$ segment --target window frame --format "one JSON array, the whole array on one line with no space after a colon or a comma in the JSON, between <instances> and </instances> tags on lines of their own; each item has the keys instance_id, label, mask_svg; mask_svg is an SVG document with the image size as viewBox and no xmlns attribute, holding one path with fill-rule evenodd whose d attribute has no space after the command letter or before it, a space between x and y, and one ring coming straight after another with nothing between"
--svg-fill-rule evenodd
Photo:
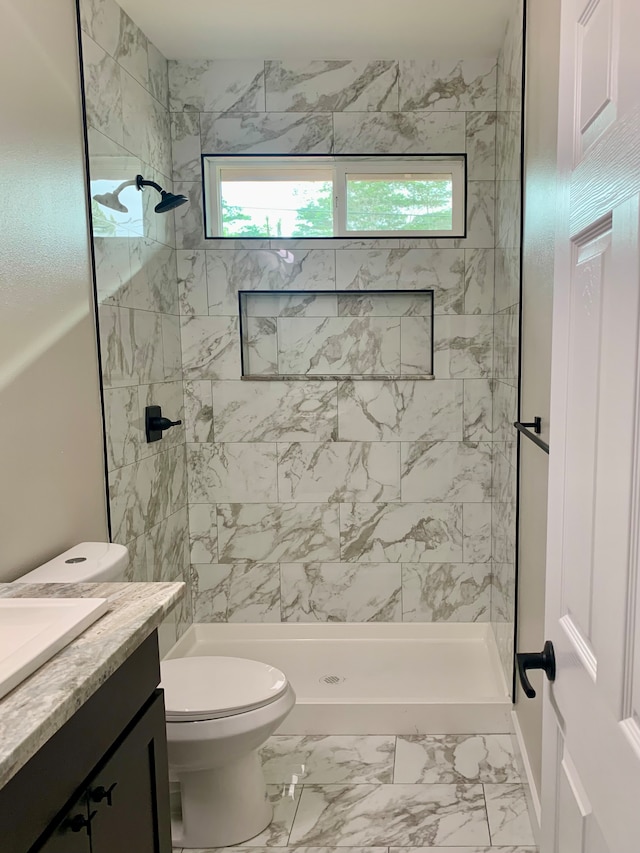
<instances>
[{"instance_id":1,"label":"window frame","mask_svg":"<svg viewBox=\"0 0 640 853\"><path fill-rule=\"evenodd\" d=\"M315 240L365 238L418 238L457 239L466 237L467 171L466 154L425 154L421 155L346 155L342 156L322 155L313 156L293 155L203 155L205 239L230 240ZM260 171L261 166L266 173L280 171L332 172L333 178L333 234L322 236L284 236L280 237L256 236L222 236L221 172L226 169L256 169ZM451 174L453 187L452 230L379 230L365 231L347 230L346 223L347 185L348 177L357 174L397 174L402 171L414 174Z\"/></svg>"}]
</instances>

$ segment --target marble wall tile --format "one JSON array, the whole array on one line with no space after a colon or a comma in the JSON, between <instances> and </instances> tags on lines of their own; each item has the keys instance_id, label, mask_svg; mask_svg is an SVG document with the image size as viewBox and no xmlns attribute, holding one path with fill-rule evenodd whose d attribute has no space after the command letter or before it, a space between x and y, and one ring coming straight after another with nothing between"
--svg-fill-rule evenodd
<instances>
[{"instance_id":1,"label":"marble wall tile","mask_svg":"<svg viewBox=\"0 0 640 853\"><path fill-rule=\"evenodd\" d=\"M428 442L402 443L401 464L402 500L410 502L431 501L483 502L492 501L492 446L490 442L450 442L434 441Z\"/></svg>"},{"instance_id":2,"label":"marble wall tile","mask_svg":"<svg viewBox=\"0 0 640 853\"><path fill-rule=\"evenodd\" d=\"M204 112L249 112L265 109L264 80L264 62L260 60L170 60L169 68L170 111L175 112L187 111Z\"/></svg>"},{"instance_id":3,"label":"marble wall tile","mask_svg":"<svg viewBox=\"0 0 640 853\"><path fill-rule=\"evenodd\" d=\"M85 33L111 56L115 56L120 41L121 21L124 13L119 5L113 0L82 0L79 4L81 29Z\"/></svg>"},{"instance_id":4,"label":"marble wall tile","mask_svg":"<svg viewBox=\"0 0 640 853\"><path fill-rule=\"evenodd\" d=\"M334 150L341 154L413 154L465 153L465 118L462 112L436 112L368 113L345 112L334 114Z\"/></svg>"},{"instance_id":5,"label":"marble wall tile","mask_svg":"<svg viewBox=\"0 0 640 853\"><path fill-rule=\"evenodd\" d=\"M111 471L133 463L138 457L138 450L142 435L139 422L138 391L135 386L116 388L104 388L104 402L105 434L107 454L107 470Z\"/></svg>"},{"instance_id":6,"label":"marble wall tile","mask_svg":"<svg viewBox=\"0 0 640 853\"><path fill-rule=\"evenodd\" d=\"M244 375L258 375L273 376L278 375L278 345L277 318L264 318L246 317L243 323L243 369Z\"/></svg>"},{"instance_id":7,"label":"marble wall tile","mask_svg":"<svg viewBox=\"0 0 640 853\"><path fill-rule=\"evenodd\" d=\"M513 4L512 12L508 18L505 36L498 59L498 110L521 110L523 61L523 21L524 5L523 0L517 0Z\"/></svg>"},{"instance_id":8,"label":"marble wall tile","mask_svg":"<svg viewBox=\"0 0 640 853\"><path fill-rule=\"evenodd\" d=\"M123 10L120 21L120 31L118 45L114 57L121 67L125 70L145 88L149 88L148 38Z\"/></svg>"},{"instance_id":9,"label":"marble wall tile","mask_svg":"<svg viewBox=\"0 0 640 853\"><path fill-rule=\"evenodd\" d=\"M218 506L218 529L219 555L221 562L258 559L265 562L326 561L339 561L339 504L286 503L272 504L222 504Z\"/></svg>"},{"instance_id":10,"label":"marble wall tile","mask_svg":"<svg viewBox=\"0 0 640 853\"><path fill-rule=\"evenodd\" d=\"M401 596L401 573L399 565L390 563L369 563L365 564L343 563L282 563L281 567L282 619L287 622L358 622L381 621L390 622L402 620Z\"/></svg>"},{"instance_id":11,"label":"marble wall tile","mask_svg":"<svg viewBox=\"0 0 640 853\"><path fill-rule=\"evenodd\" d=\"M422 564L408 563L402 565L402 586L403 622L488 622L490 618L491 602L491 575L489 563L472 564L432 563Z\"/></svg>"},{"instance_id":12,"label":"marble wall tile","mask_svg":"<svg viewBox=\"0 0 640 853\"><path fill-rule=\"evenodd\" d=\"M177 249L207 249L204 230L202 191L202 182L193 182L175 181L173 191L177 194L183 194L189 199L189 203L181 206L173 211L175 222L175 241Z\"/></svg>"},{"instance_id":13,"label":"marble wall tile","mask_svg":"<svg viewBox=\"0 0 640 853\"><path fill-rule=\"evenodd\" d=\"M517 417L517 389L514 385L507 384L501 381L494 382L493 405L493 418L494 440L509 442L513 440L514 434L514 429L513 424Z\"/></svg>"},{"instance_id":14,"label":"marble wall tile","mask_svg":"<svg viewBox=\"0 0 640 853\"><path fill-rule=\"evenodd\" d=\"M178 314L178 294L175 249L147 238L134 238L129 240L130 246L130 261L133 303L132 307L167 314Z\"/></svg>"},{"instance_id":15,"label":"marble wall tile","mask_svg":"<svg viewBox=\"0 0 640 853\"><path fill-rule=\"evenodd\" d=\"M515 574L515 566L513 562L505 564L493 562L492 567L491 612L493 622L503 622L512 624L514 620L516 603L515 596L516 579Z\"/></svg>"},{"instance_id":16,"label":"marble wall tile","mask_svg":"<svg viewBox=\"0 0 640 853\"><path fill-rule=\"evenodd\" d=\"M497 247L495 253L495 307L498 312L518 304L519 300L520 276L520 249L515 247Z\"/></svg>"},{"instance_id":17,"label":"marble wall tile","mask_svg":"<svg viewBox=\"0 0 640 853\"><path fill-rule=\"evenodd\" d=\"M195 564L218 563L217 519L217 506L210 504L189 504L189 525L190 563Z\"/></svg>"},{"instance_id":18,"label":"marble wall tile","mask_svg":"<svg viewBox=\"0 0 640 853\"><path fill-rule=\"evenodd\" d=\"M180 250L176 252L177 277L178 287L179 313L184 316L205 315L209 314L206 275L206 259L205 250Z\"/></svg>"},{"instance_id":19,"label":"marble wall tile","mask_svg":"<svg viewBox=\"0 0 640 853\"><path fill-rule=\"evenodd\" d=\"M433 310L433 298L430 292L404 293L379 293L373 292L360 295L357 291L350 293L337 295L337 316L373 316L396 317L422 319L431 317Z\"/></svg>"},{"instance_id":20,"label":"marble wall tile","mask_svg":"<svg viewBox=\"0 0 640 853\"><path fill-rule=\"evenodd\" d=\"M462 504L415 503L383 504L350 504L340 504L340 534L342 559L346 561L369 562L438 562L446 561L460 562L462 558Z\"/></svg>"},{"instance_id":21,"label":"marble wall tile","mask_svg":"<svg viewBox=\"0 0 640 853\"><path fill-rule=\"evenodd\" d=\"M490 379L465 379L463 397L464 422L463 427L463 441L484 441L491 440L493 436L493 410L492 405L493 383Z\"/></svg>"},{"instance_id":22,"label":"marble wall tile","mask_svg":"<svg viewBox=\"0 0 640 853\"><path fill-rule=\"evenodd\" d=\"M374 381L340 382L338 388L338 428L340 440L393 441L447 440L458 441L462 439L462 385L458 380L444 381Z\"/></svg>"},{"instance_id":23,"label":"marble wall tile","mask_svg":"<svg viewBox=\"0 0 640 853\"><path fill-rule=\"evenodd\" d=\"M149 89L151 93L162 105L166 109L168 109L168 62L161 52L157 49L153 43L148 42L148 67Z\"/></svg>"},{"instance_id":24,"label":"marble wall tile","mask_svg":"<svg viewBox=\"0 0 640 853\"><path fill-rule=\"evenodd\" d=\"M496 153L496 161L499 167L497 176L499 180L519 182L521 177L521 128L522 117L520 111L512 108L507 111L497 112Z\"/></svg>"},{"instance_id":25,"label":"marble wall tile","mask_svg":"<svg viewBox=\"0 0 640 853\"><path fill-rule=\"evenodd\" d=\"M131 237L127 236L99 237L94 235L93 241L96 270L96 284L98 303L103 304L109 304L124 307L136 307L130 263L130 249Z\"/></svg>"},{"instance_id":26,"label":"marble wall tile","mask_svg":"<svg viewBox=\"0 0 640 853\"><path fill-rule=\"evenodd\" d=\"M468 157L468 180L495 180L496 174L496 130L497 118L495 112L468 112L466 116L466 150Z\"/></svg>"},{"instance_id":27,"label":"marble wall tile","mask_svg":"<svg viewBox=\"0 0 640 853\"><path fill-rule=\"evenodd\" d=\"M397 738L394 780L395 784L410 783L519 783L521 779L517 766L511 734L491 734L487 735L460 735L402 736Z\"/></svg>"},{"instance_id":28,"label":"marble wall tile","mask_svg":"<svg viewBox=\"0 0 640 853\"><path fill-rule=\"evenodd\" d=\"M213 383L214 430L217 441L279 441L283 442L300 441L320 442L337 440L337 387L335 382L262 382L256 383L223 381Z\"/></svg>"},{"instance_id":29,"label":"marble wall tile","mask_svg":"<svg viewBox=\"0 0 640 853\"><path fill-rule=\"evenodd\" d=\"M306 784L326 784L347 782L351 784L374 783L388 783L392 781L395 750L395 738L387 736L292 736L276 735L270 738L260 753L266 780L271 783L291 783L294 777ZM386 853L382 851L362 851L362 853Z\"/></svg>"},{"instance_id":30,"label":"marble wall tile","mask_svg":"<svg viewBox=\"0 0 640 853\"><path fill-rule=\"evenodd\" d=\"M184 507L149 530L146 539L146 548L148 571L148 577L150 581L167 581L182 580L183 569L189 564L188 543L188 523L187 506Z\"/></svg>"},{"instance_id":31,"label":"marble wall tile","mask_svg":"<svg viewBox=\"0 0 640 853\"><path fill-rule=\"evenodd\" d=\"M377 785L366 784L349 786L333 784L322 786L304 786L297 814L291 831L290 842L293 846L335 844L337 837L341 845L396 844L416 846L455 845L489 845L489 834L484 804L483 787L479 785Z\"/></svg>"},{"instance_id":32,"label":"marble wall tile","mask_svg":"<svg viewBox=\"0 0 640 853\"><path fill-rule=\"evenodd\" d=\"M331 113L283 113L247 112L237 115L216 113L201 113L202 153L207 154L331 154L334 149L334 139L333 118Z\"/></svg>"},{"instance_id":33,"label":"marble wall tile","mask_svg":"<svg viewBox=\"0 0 640 853\"><path fill-rule=\"evenodd\" d=\"M138 411L135 423L138 446L138 459L184 445L185 441L183 384L181 381L155 383L150 385L139 385L138 390ZM163 433L163 439L159 442L147 443L145 432L145 408L151 405L160 405L164 415L173 420L182 420L182 424L178 425Z\"/></svg>"},{"instance_id":34,"label":"marble wall tile","mask_svg":"<svg viewBox=\"0 0 640 853\"><path fill-rule=\"evenodd\" d=\"M491 522L492 510L492 505L488 503L468 503L463 505L463 559L465 563L486 563L492 559L492 526Z\"/></svg>"},{"instance_id":35,"label":"marble wall tile","mask_svg":"<svg viewBox=\"0 0 640 853\"><path fill-rule=\"evenodd\" d=\"M114 387L164 381L164 364L162 344L162 317L158 314L103 305L99 309L103 377L104 387Z\"/></svg>"},{"instance_id":36,"label":"marble wall tile","mask_svg":"<svg viewBox=\"0 0 640 853\"><path fill-rule=\"evenodd\" d=\"M113 540L125 545L186 505L186 471L183 447L178 447L143 459L133 464L109 473L109 493L111 509Z\"/></svg>"},{"instance_id":37,"label":"marble wall tile","mask_svg":"<svg viewBox=\"0 0 640 853\"><path fill-rule=\"evenodd\" d=\"M398 62L392 60L374 61L330 60L326 61L269 61L265 62L266 106L267 111L294 111L301 112L320 111L335 112L347 110L362 111L398 110Z\"/></svg>"},{"instance_id":38,"label":"marble wall tile","mask_svg":"<svg viewBox=\"0 0 640 853\"><path fill-rule=\"evenodd\" d=\"M400 374L433 374L433 342L431 318L423 317L400 317Z\"/></svg>"},{"instance_id":39,"label":"marble wall tile","mask_svg":"<svg viewBox=\"0 0 640 853\"><path fill-rule=\"evenodd\" d=\"M516 511L515 500L503 503L495 502L492 506L492 558L498 563L508 564L515 562L515 519Z\"/></svg>"},{"instance_id":40,"label":"marble wall tile","mask_svg":"<svg viewBox=\"0 0 640 853\"><path fill-rule=\"evenodd\" d=\"M187 444L187 465L190 503L261 503L276 502L278 498L277 455L275 444L251 443L227 443L223 444Z\"/></svg>"},{"instance_id":41,"label":"marble wall tile","mask_svg":"<svg viewBox=\"0 0 640 853\"><path fill-rule=\"evenodd\" d=\"M464 309L463 313L468 315L477 314L493 314L494 308L495 251L491 249L465 249L465 290Z\"/></svg>"},{"instance_id":42,"label":"marble wall tile","mask_svg":"<svg viewBox=\"0 0 640 853\"><path fill-rule=\"evenodd\" d=\"M493 468L492 479L493 477L493 490L496 503L506 503L515 500L516 473L517 469L516 465L512 464L510 459L511 449L509 445L500 443L494 443ZM515 449L515 441L513 446Z\"/></svg>"},{"instance_id":43,"label":"marble wall tile","mask_svg":"<svg viewBox=\"0 0 640 853\"><path fill-rule=\"evenodd\" d=\"M164 381L171 381L183 378L181 349L181 334L180 319L178 316L162 314L162 321L163 358L164 372Z\"/></svg>"},{"instance_id":44,"label":"marble wall tile","mask_svg":"<svg viewBox=\"0 0 640 853\"><path fill-rule=\"evenodd\" d=\"M123 144L123 122L120 68L114 59L88 36L83 33L82 40L84 81L87 123L113 141L121 145Z\"/></svg>"},{"instance_id":45,"label":"marble wall tile","mask_svg":"<svg viewBox=\"0 0 640 853\"><path fill-rule=\"evenodd\" d=\"M493 845L521 844L526 845L535 844L530 822L524 789L523 785L511 784L486 784L484 787L486 800L486 804L492 841Z\"/></svg>"},{"instance_id":46,"label":"marble wall tile","mask_svg":"<svg viewBox=\"0 0 640 853\"><path fill-rule=\"evenodd\" d=\"M496 185L494 181L469 181L467 187L467 237L462 242L465 248L493 248L495 240L495 215Z\"/></svg>"},{"instance_id":47,"label":"marble wall tile","mask_svg":"<svg viewBox=\"0 0 640 853\"><path fill-rule=\"evenodd\" d=\"M465 273L464 254L463 250L403 249L397 250L341 250L336 253L336 285L339 290L397 290L434 289L434 314L461 314L464 310L464 285Z\"/></svg>"},{"instance_id":48,"label":"marble wall tile","mask_svg":"<svg viewBox=\"0 0 640 853\"><path fill-rule=\"evenodd\" d=\"M255 622L264 623L280 621L280 586L278 565L273 563L241 562L232 564L206 565L194 565L192 571L194 602L194 617L196 622Z\"/></svg>"},{"instance_id":49,"label":"marble wall tile","mask_svg":"<svg viewBox=\"0 0 640 853\"><path fill-rule=\"evenodd\" d=\"M278 488L280 500L300 502L309 501L350 502L396 501L400 499L400 449L398 443L386 442L344 442L302 443L278 444Z\"/></svg>"},{"instance_id":50,"label":"marble wall tile","mask_svg":"<svg viewBox=\"0 0 640 853\"><path fill-rule=\"evenodd\" d=\"M492 621L492 627L498 651L498 654L507 684L511 681L514 665L514 621Z\"/></svg>"},{"instance_id":51,"label":"marble wall tile","mask_svg":"<svg viewBox=\"0 0 640 853\"><path fill-rule=\"evenodd\" d=\"M278 352L278 372L282 374L300 374L309 375L334 374L341 375L360 374L387 375L400 373L400 318L364 317L351 319L341 318L279 318L277 322Z\"/></svg>"},{"instance_id":52,"label":"marble wall tile","mask_svg":"<svg viewBox=\"0 0 640 853\"><path fill-rule=\"evenodd\" d=\"M126 543L128 554L128 564L125 573L124 580L127 582L149 582L146 548L146 543L147 535L144 534Z\"/></svg>"},{"instance_id":53,"label":"marble wall tile","mask_svg":"<svg viewBox=\"0 0 640 853\"><path fill-rule=\"evenodd\" d=\"M224 316L236 317L238 313L238 291L243 290L310 290L329 291L335 289L335 252L328 250L298 251L264 249L237 251L207 251L206 258L208 287L209 313Z\"/></svg>"},{"instance_id":54,"label":"marble wall tile","mask_svg":"<svg viewBox=\"0 0 640 853\"><path fill-rule=\"evenodd\" d=\"M214 438L213 421L213 398L211 381L189 381L184 383L184 400L185 434L187 442L213 442Z\"/></svg>"},{"instance_id":55,"label":"marble wall tile","mask_svg":"<svg viewBox=\"0 0 640 853\"><path fill-rule=\"evenodd\" d=\"M521 221L520 200L521 186L518 180L498 180L496 184L496 225L495 229L496 241L496 246L502 248L514 248L519 249L521 238Z\"/></svg>"},{"instance_id":56,"label":"marble wall tile","mask_svg":"<svg viewBox=\"0 0 640 853\"><path fill-rule=\"evenodd\" d=\"M334 317L345 314L337 308L342 297L331 293L290 294L264 292L249 293L245 298L246 313L249 318L306 317ZM371 313L367 311L362 313Z\"/></svg>"},{"instance_id":57,"label":"marble wall tile","mask_svg":"<svg viewBox=\"0 0 640 853\"><path fill-rule=\"evenodd\" d=\"M434 327L434 374L439 379L471 379L489 377L492 371L493 355L493 317L484 315L463 316L436 316Z\"/></svg>"},{"instance_id":58,"label":"marble wall tile","mask_svg":"<svg viewBox=\"0 0 640 853\"><path fill-rule=\"evenodd\" d=\"M400 109L404 111L411 110L495 110L497 105L497 74L495 58L451 60L404 60L400 62Z\"/></svg>"},{"instance_id":59,"label":"marble wall tile","mask_svg":"<svg viewBox=\"0 0 640 853\"><path fill-rule=\"evenodd\" d=\"M507 311L494 316L494 375L496 379L511 385L517 386L519 373L519 311L517 307L513 307Z\"/></svg>"},{"instance_id":60,"label":"marble wall tile","mask_svg":"<svg viewBox=\"0 0 640 853\"><path fill-rule=\"evenodd\" d=\"M211 316L207 317L195 316L182 319L181 333L182 341L182 365L185 379L196 380L214 379L233 380L239 379L241 375L240 352L239 319L232 317Z\"/></svg>"},{"instance_id":61,"label":"marble wall tile","mask_svg":"<svg viewBox=\"0 0 640 853\"><path fill-rule=\"evenodd\" d=\"M174 180L189 181L197 181L202 180L200 124L200 114L196 112L171 113L172 164L173 168L172 176Z\"/></svg>"}]
</instances>

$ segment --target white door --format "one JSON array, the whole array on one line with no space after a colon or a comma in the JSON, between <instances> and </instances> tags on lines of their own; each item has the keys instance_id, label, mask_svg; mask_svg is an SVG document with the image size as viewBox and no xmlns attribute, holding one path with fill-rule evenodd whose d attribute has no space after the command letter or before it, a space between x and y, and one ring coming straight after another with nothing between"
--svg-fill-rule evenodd
<instances>
[{"instance_id":1,"label":"white door","mask_svg":"<svg viewBox=\"0 0 640 853\"><path fill-rule=\"evenodd\" d=\"M557 677L553 686L545 682L542 853L640 853L640 626L638 568L640 560L640 392L639 349L640 261L640 0L562 0L559 149L560 209L554 299L547 584L547 637L555 646Z\"/></svg>"}]
</instances>

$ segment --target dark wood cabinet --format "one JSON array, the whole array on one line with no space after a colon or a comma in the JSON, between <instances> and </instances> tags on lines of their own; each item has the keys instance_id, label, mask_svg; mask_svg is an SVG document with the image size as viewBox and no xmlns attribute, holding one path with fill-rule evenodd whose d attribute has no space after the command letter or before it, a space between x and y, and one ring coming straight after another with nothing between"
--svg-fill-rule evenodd
<instances>
[{"instance_id":1,"label":"dark wood cabinet","mask_svg":"<svg viewBox=\"0 0 640 853\"><path fill-rule=\"evenodd\" d=\"M164 701L162 691L157 689L160 667L155 633L123 664L0 792L0 850L4 853L116 853L121 850L139 853L171 853L170 821Z\"/></svg>"}]
</instances>

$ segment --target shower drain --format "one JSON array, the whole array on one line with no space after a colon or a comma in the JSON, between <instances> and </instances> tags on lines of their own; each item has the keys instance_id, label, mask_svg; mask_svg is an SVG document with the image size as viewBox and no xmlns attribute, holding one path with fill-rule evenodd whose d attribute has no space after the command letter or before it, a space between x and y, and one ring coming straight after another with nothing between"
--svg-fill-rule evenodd
<instances>
[{"instance_id":1,"label":"shower drain","mask_svg":"<svg viewBox=\"0 0 640 853\"><path fill-rule=\"evenodd\" d=\"M325 675L320 678L318 682L330 685L335 685L344 682L345 680L344 678L336 675Z\"/></svg>"}]
</instances>

